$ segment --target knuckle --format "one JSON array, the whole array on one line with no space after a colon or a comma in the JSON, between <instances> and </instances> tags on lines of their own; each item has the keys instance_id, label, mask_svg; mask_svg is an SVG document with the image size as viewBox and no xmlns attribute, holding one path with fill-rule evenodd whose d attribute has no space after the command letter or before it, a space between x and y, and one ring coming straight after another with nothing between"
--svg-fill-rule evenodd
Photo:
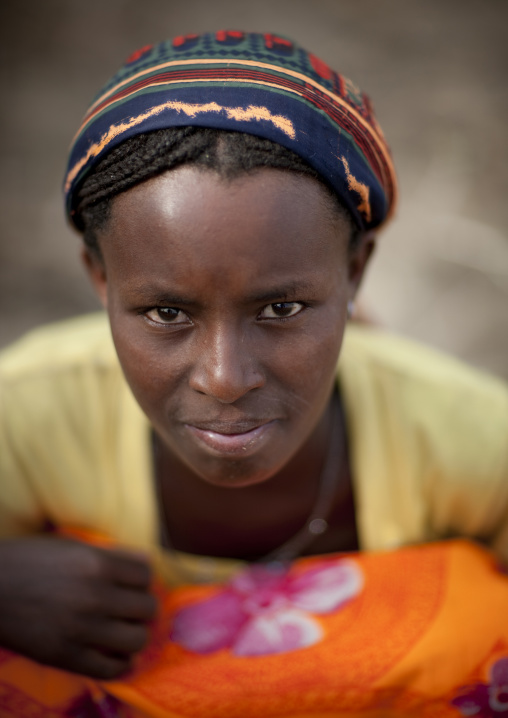
<instances>
[{"instance_id":1,"label":"knuckle","mask_svg":"<svg viewBox=\"0 0 508 718\"><path fill-rule=\"evenodd\" d=\"M137 556L135 557L129 557L128 561L125 565L125 577L131 585L141 588L146 588L150 585L152 574L149 564L142 558Z\"/></svg>"},{"instance_id":2,"label":"knuckle","mask_svg":"<svg viewBox=\"0 0 508 718\"><path fill-rule=\"evenodd\" d=\"M148 631L144 626L123 622L115 625L109 636L109 640L110 648L120 652L129 656L138 652L144 648L148 641Z\"/></svg>"},{"instance_id":3,"label":"knuckle","mask_svg":"<svg viewBox=\"0 0 508 718\"><path fill-rule=\"evenodd\" d=\"M83 579L99 577L103 575L105 568L104 566L105 562L102 551L95 547L76 541L65 541L66 549L64 568L66 573Z\"/></svg>"},{"instance_id":4,"label":"knuckle","mask_svg":"<svg viewBox=\"0 0 508 718\"><path fill-rule=\"evenodd\" d=\"M102 552L97 549L90 547L86 547L88 550L82 555L82 569L85 576L93 579L104 578L108 574L106 557L104 556Z\"/></svg>"},{"instance_id":5,"label":"knuckle","mask_svg":"<svg viewBox=\"0 0 508 718\"><path fill-rule=\"evenodd\" d=\"M135 626L131 636L130 646L133 653L136 653L140 651L147 645L149 637L149 632L145 627L141 626Z\"/></svg>"},{"instance_id":6,"label":"knuckle","mask_svg":"<svg viewBox=\"0 0 508 718\"><path fill-rule=\"evenodd\" d=\"M141 598L141 609L143 617L147 620L152 620L155 616L157 612L158 608L158 603L156 598L151 594L144 594Z\"/></svg>"},{"instance_id":7,"label":"knuckle","mask_svg":"<svg viewBox=\"0 0 508 718\"><path fill-rule=\"evenodd\" d=\"M139 571L139 583L145 587L147 587L150 585L152 578L152 571L150 566L146 563L140 563L138 571Z\"/></svg>"},{"instance_id":8,"label":"knuckle","mask_svg":"<svg viewBox=\"0 0 508 718\"><path fill-rule=\"evenodd\" d=\"M111 614L128 621L137 621L147 622L152 620L156 614L157 604L153 596L147 593L130 590L125 591L116 591L111 597L109 603L111 607Z\"/></svg>"}]
</instances>

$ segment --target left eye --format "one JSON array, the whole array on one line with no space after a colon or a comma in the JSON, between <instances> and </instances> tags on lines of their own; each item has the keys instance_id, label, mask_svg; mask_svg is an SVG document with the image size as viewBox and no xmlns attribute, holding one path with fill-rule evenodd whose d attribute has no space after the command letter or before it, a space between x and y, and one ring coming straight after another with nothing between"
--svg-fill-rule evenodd
<instances>
[{"instance_id":1,"label":"left eye","mask_svg":"<svg viewBox=\"0 0 508 718\"><path fill-rule=\"evenodd\" d=\"M268 305L262 309L259 316L263 319L286 318L296 315L303 309L304 305L300 302L281 302L279 303L275 303Z\"/></svg>"},{"instance_id":2,"label":"left eye","mask_svg":"<svg viewBox=\"0 0 508 718\"><path fill-rule=\"evenodd\" d=\"M156 307L147 311L146 315L152 322L160 324L180 324L185 323L188 319L187 315L180 309L173 307L166 307L162 306L160 307Z\"/></svg>"}]
</instances>

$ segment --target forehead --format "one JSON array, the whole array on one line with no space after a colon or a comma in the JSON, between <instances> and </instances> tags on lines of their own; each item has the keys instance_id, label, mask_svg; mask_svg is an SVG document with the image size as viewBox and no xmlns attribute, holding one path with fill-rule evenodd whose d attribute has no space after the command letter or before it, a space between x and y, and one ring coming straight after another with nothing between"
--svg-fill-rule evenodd
<instances>
[{"instance_id":1,"label":"forehead","mask_svg":"<svg viewBox=\"0 0 508 718\"><path fill-rule=\"evenodd\" d=\"M106 264L113 264L124 275L129 271L158 272L160 264L164 261L173 277L199 269L229 273L243 271L271 275L276 271L314 268L320 272L329 261L335 266L345 261L351 226L347 217L338 211L333 200L318 181L294 173L264 168L232 179L224 179L213 171L184 166L153 178L118 196L113 202L111 214L107 227L98 235Z\"/></svg>"}]
</instances>

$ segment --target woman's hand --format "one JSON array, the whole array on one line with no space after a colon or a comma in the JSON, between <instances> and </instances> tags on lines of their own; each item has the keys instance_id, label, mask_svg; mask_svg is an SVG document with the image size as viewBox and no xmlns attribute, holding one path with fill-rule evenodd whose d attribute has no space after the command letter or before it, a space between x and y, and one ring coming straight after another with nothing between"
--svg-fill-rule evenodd
<instances>
[{"instance_id":1,"label":"woman's hand","mask_svg":"<svg viewBox=\"0 0 508 718\"><path fill-rule=\"evenodd\" d=\"M148 623L156 613L156 601L149 591L151 572L147 559L133 552L99 548L62 538L39 536L0 541L0 646L21 654L41 663L100 679L111 679L124 673L130 666L132 657L143 648L148 638Z\"/></svg>"}]
</instances>

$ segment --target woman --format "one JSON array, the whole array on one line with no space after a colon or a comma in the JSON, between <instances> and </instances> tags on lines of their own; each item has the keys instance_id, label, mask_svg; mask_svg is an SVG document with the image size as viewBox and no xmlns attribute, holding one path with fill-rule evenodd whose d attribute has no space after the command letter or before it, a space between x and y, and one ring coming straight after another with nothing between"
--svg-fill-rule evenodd
<instances>
[{"instance_id":1,"label":"woman","mask_svg":"<svg viewBox=\"0 0 508 718\"><path fill-rule=\"evenodd\" d=\"M397 185L389 153L367 98L348 81L290 41L273 35L226 32L187 36L136 52L92 104L73 142L65 184L69 218L84 237L83 260L109 318L114 349L103 317L84 318L36 333L5 353L2 366L5 386L0 523L6 540L0 548L0 645L34 660L106 680L124 673L145 643L156 608L150 585L150 565L168 585L218 581L232 575L242 561L283 562L299 557L395 547L457 535L482 539L508 560L507 389L499 382L405 342L368 329L350 328L337 370L347 318L375 245L375 233L393 211ZM95 532L133 550L97 548L60 537L36 535L46 528ZM362 589L356 569L345 567L348 600ZM181 622L174 625L174 641L190 646Z\"/></svg>"}]
</instances>

